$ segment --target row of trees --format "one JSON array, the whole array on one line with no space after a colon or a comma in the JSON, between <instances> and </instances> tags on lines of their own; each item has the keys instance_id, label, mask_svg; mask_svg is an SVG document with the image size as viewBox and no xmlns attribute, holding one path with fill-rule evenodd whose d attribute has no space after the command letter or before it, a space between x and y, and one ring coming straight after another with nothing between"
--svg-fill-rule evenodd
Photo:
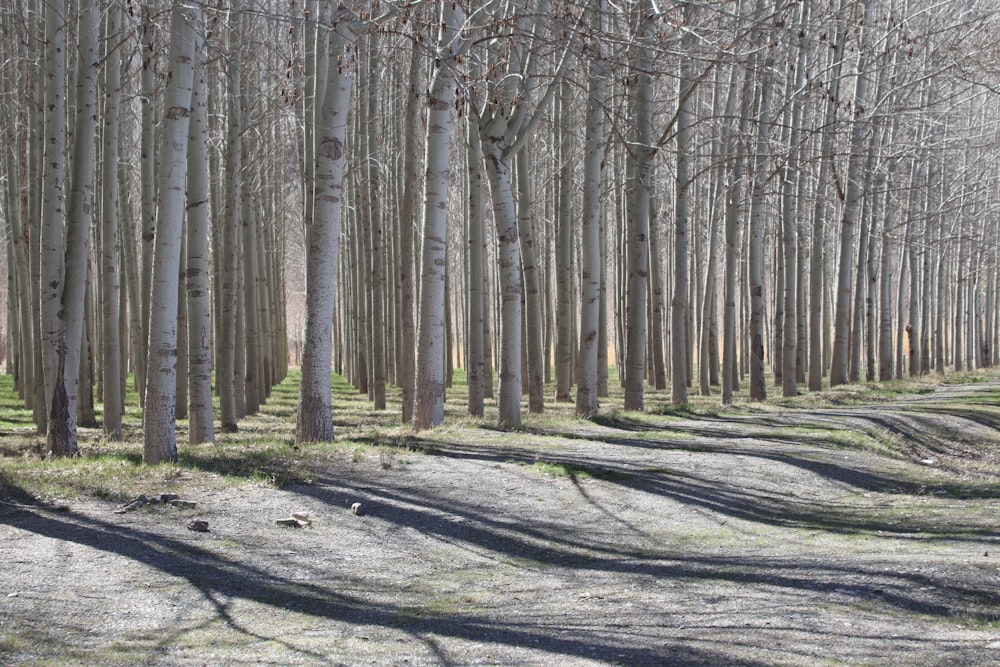
<instances>
[{"instance_id":1,"label":"row of trees","mask_svg":"<svg viewBox=\"0 0 1000 667\"><path fill-rule=\"evenodd\" d=\"M486 3L233 0L226 5L98 0L17 1L3 10L3 111L9 367L55 454L75 453L77 420L94 418L92 386L103 401L107 436L120 437L126 371L133 371L143 404L146 461L175 459L174 419L189 415L191 442L213 439L212 371L224 430L255 411L287 369L287 342L301 342L300 442L333 438L329 374L340 371L383 410L387 384L402 387L402 419L422 430L443 420L444 389L455 361L466 368L469 414L480 415L494 390L500 426L519 426L524 393L531 412L544 410L546 382L554 380L555 401L575 401L578 416L592 415L607 392L609 365L617 369L628 409L643 410L646 387L669 388L675 406L717 387L724 404L744 382L752 400L766 400L769 374L784 395L850 382L992 365L997 355L998 82L989 38L998 16L986 0L945 5L919 0L728 0L674 3L552 0Z\"/></svg>"}]
</instances>

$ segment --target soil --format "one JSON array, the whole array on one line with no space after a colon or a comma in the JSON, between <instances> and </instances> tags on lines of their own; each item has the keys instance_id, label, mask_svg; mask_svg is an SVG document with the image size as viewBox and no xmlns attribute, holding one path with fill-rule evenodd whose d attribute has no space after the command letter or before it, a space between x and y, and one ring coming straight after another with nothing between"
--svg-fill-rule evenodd
<instances>
[{"instance_id":1,"label":"soil","mask_svg":"<svg viewBox=\"0 0 1000 667\"><path fill-rule=\"evenodd\" d=\"M1000 665L1000 412L949 408L961 397L998 386L953 386L896 402L822 409L764 408L724 415L609 415L593 421L507 434L481 427L445 429L409 443L411 450L332 463L307 482L276 489L253 483L192 488L183 497L198 506L147 505L133 511L93 499L74 499L66 509L0 505L0 662L7 664L153 665L609 665L890 665ZM293 512L306 513L311 524L300 529L275 524ZM207 521L207 533L187 529L194 520Z\"/></svg>"}]
</instances>

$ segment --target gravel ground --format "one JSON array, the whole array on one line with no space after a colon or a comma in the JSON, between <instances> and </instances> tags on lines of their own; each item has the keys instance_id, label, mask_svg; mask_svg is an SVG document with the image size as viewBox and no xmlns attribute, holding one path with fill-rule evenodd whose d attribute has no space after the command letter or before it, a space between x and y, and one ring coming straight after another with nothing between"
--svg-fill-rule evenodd
<instances>
[{"instance_id":1,"label":"gravel ground","mask_svg":"<svg viewBox=\"0 0 1000 667\"><path fill-rule=\"evenodd\" d=\"M482 428L441 432L392 460L333 463L310 482L276 489L253 485L191 488L195 509L158 505L122 513L119 506L82 498L61 511L0 504L0 662L6 664L155 665L472 665L830 665L1000 665L999 413L947 408L963 394L984 386L951 387L901 403L817 410L793 409L686 418L617 415L572 425L573 432L502 433ZM274 524L294 511L307 513L312 524L299 530ZM856 445L832 434L867 434L887 450ZM187 529L195 518L208 521L208 533Z\"/></svg>"}]
</instances>

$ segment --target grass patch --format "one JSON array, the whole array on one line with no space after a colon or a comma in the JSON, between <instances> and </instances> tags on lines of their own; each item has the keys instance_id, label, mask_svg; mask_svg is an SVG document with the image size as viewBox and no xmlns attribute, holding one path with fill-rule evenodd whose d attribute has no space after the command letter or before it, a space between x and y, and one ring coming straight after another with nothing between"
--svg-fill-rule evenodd
<instances>
[{"instance_id":1,"label":"grass patch","mask_svg":"<svg viewBox=\"0 0 1000 667\"><path fill-rule=\"evenodd\" d=\"M508 459L507 463L523 466L539 474L546 476L576 480L588 479L619 480L628 478L628 474L618 471L602 468L580 466L566 462L555 462L543 460L538 460L533 463L521 460Z\"/></svg>"},{"instance_id":2,"label":"grass patch","mask_svg":"<svg viewBox=\"0 0 1000 667\"><path fill-rule=\"evenodd\" d=\"M553 463L545 461L538 461L529 467L534 471L544 475L574 479L590 479L592 476L589 470L568 464L564 463Z\"/></svg>"},{"instance_id":3,"label":"grass patch","mask_svg":"<svg viewBox=\"0 0 1000 667\"><path fill-rule=\"evenodd\" d=\"M450 446L547 453L532 465L540 474L573 479L622 479L627 473L557 461L570 440L608 441L609 435L591 425L617 430L610 441L665 448L678 447L681 440L743 438L749 437L870 452L889 459L910 459L911 439L876 428L852 430L796 418L797 425L787 423L786 414L855 403L878 403L962 383L983 384L996 378L996 372L985 371L901 380L879 384L848 385L788 398L773 398L765 403L750 403L744 391L736 393L733 406L720 406L716 388L709 397L692 393L688 406L671 407L668 391L647 390L648 413L622 412L622 390L613 382L602 411L585 421L575 417L575 404L548 402L543 414L530 414L524 398L522 428L513 432L496 430L496 404L488 398L484 418L467 417L465 375L458 369L445 401L445 424L416 436L400 421L402 394L398 388L387 388L387 409L375 411L367 397L341 376L332 376L333 413L337 442L296 446L294 440L299 374L294 370L274 389L259 414L241 420L238 434L218 434L215 445L186 445L187 421L178 420L178 464L151 466L142 465L142 422L133 383L129 381L123 443L107 442L99 429L80 429L81 456L71 460L47 460L43 437L36 435L30 411L25 410L9 375L0 377L0 496L18 502L88 496L122 502L140 493L156 493L206 485L250 484L277 487L310 480L332 464L378 466L388 471L409 462L413 454L439 450L446 453ZM921 401L916 407L901 400L899 408L961 412L983 424L1000 424L1000 389L984 385L954 401ZM957 497L996 497L995 476L976 479L920 479ZM672 474L665 469L646 471L655 474ZM770 416L781 413L782 417L769 423Z\"/></svg>"}]
</instances>

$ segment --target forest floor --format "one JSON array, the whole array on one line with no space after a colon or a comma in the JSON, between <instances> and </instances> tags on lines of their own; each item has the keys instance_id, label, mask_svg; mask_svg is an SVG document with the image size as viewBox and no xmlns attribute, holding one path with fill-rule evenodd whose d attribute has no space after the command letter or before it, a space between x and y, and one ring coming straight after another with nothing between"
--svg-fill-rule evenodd
<instances>
[{"instance_id":1,"label":"forest floor","mask_svg":"<svg viewBox=\"0 0 1000 667\"><path fill-rule=\"evenodd\" d=\"M528 418L521 432L500 432L481 422L457 419L419 438L392 429L360 429L347 447L274 445L281 461L240 467L208 445L177 466L146 476L133 454L103 454L96 440L82 463L51 464L48 476L97 475L97 468L121 468L115 493L44 498L32 485L33 467L0 470L0 663L34 665L610 665L1000 665L1000 382L995 377L964 384L941 384L897 397L844 392L820 405L807 401L777 401L718 412L607 413L589 422L551 416ZM196 506L149 505L122 513L124 497L170 491ZM275 524L293 512L307 513L312 525L296 529ZM269 418L288 425L288 417L265 412L243 430L249 439ZM31 456L8 443L0 457ZM207 521L207 533L187 528L196 519Z\"/></svg>"}]
</instances>

